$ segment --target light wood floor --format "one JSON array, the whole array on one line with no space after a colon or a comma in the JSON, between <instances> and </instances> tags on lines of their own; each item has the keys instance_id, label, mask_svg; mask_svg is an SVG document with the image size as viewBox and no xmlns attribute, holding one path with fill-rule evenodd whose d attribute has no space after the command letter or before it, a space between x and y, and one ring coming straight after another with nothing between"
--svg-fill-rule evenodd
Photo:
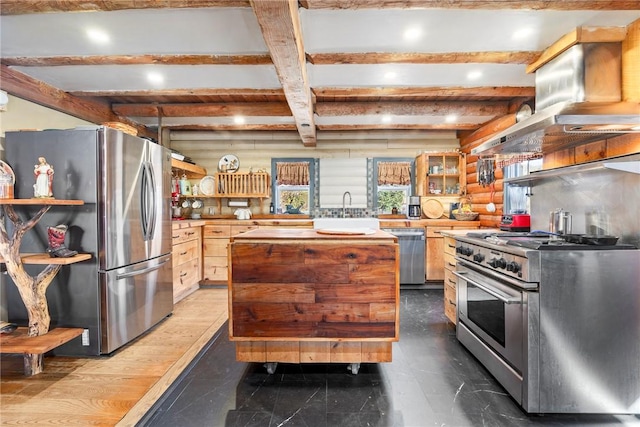
<instances>
[{"instance_id":1,"label":"light wood floor","mask_svg":"<svg viewBox=\"0 0 640 427\"><path fill-rule=\"evenodd\" d=\"M0 360L0 425L71 426L134 426L224 323L228 317L227 290L218 288L203 288L176 304L172 315L146 334L110 357L79 358L52 356L44 358L44 372L29 378L23 376L22 357L4 355Z\"/></svg>"}]
</instances>

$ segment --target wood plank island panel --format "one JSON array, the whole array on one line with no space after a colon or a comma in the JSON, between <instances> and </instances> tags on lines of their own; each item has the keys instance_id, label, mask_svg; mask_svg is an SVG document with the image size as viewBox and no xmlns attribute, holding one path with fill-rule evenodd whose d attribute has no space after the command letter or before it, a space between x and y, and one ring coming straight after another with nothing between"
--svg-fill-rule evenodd
<instances>
[{"instance_id":1,"label":"wood plank island panel","mask_svg":"<svg viewBox=\"0 0 640 427\"><path fill-rule=\"evenodd\" d=\"M228 284L230 317L229 327L231 340L236 342L236 357L238 361L305 363L335 363L386 362L391 360L391 342L399 340L399 286L397 237L380 231L367 235L334 236L317 233L313 230L263 230L259 229L232 237L229 247L230 271Z\"/></svg>"}]
</instances>

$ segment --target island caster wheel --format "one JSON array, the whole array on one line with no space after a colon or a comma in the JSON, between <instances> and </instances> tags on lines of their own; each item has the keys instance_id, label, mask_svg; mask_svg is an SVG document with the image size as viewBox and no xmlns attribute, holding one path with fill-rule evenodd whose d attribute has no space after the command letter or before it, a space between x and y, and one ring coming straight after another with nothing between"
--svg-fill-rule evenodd
<instances>
[{"instance_id":1,"label":"island caster wheel","mask_svg":"<svg viewBox=\"0 0 640 427\"><path fill-rule=\"evenodd\" d=\"M268 362L264 364L264 366L269 374L271 375L275 373L277 366L277 362Z\"/></svg>"},{"instance_id":2,"label":"island caster wheel","mask_svg":"<svg viewBox=\"0 0 640 427\"><path fill-rule=\"evenodd\" d=\"M347 366L347 368L353 375L357 375L359 371L360 367L360 363L352 363Z\"/></svg>"}]
</instances>

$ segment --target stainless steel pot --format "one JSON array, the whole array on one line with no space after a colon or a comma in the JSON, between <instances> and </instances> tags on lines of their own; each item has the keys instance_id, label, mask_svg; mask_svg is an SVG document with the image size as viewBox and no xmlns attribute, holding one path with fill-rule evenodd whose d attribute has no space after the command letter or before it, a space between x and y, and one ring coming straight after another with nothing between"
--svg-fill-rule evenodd
<instances>
[{"instance_id":1,"label":"stainless steel pot","mask_svg":"<svg viewBox=\"0 0 640 427\"><path fill-rule=\"evenodd\" d=\"M558 235L571 234L572 230L572 216L570 212L565 211L564 212L562 208L558 208L550 212L549 227L549 232Z\"/></svg>"}]
</instances>

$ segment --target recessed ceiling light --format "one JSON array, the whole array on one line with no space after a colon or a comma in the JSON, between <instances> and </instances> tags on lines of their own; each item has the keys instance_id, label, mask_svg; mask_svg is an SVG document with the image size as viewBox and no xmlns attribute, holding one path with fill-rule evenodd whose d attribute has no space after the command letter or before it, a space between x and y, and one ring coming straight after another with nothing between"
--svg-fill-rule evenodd
<instances>
[{"instance_id":1,"label":"recessed ceiling light","mask_svg":"<svg viewBox=\"0 0 640 427\"><path fill-rule=\"evenodd\" d=\"M147 75L147 80L151 83L156 85L164 82L164 76L161 74L157 72L149 72Z\"/></svg>"},{"instance_id":2,"label":"recessed ceiling light","mask_svg":"<svg viewBox=\"0 0 640 427\"><path fill-rule=\"evenodd\" d=\"M397 73L393 71L388 71L390 72L386 72L384 76L386 78L384 79L390 80L395 79L397 77Z\"/></svg>"},{"instance_id":3,"label":"recessed ceiling light","mask_svg":"<svg viewBox=\"0 0 640 427\"><path fill-rule=\"evenodd\" d=\"M479 79L482 75L482 72L480 71L472 71L467 74L467 79L470 80L475 80Z\"/></svg>"},{"instance_id":4,"label":"recessed ceiling light","mask_svg":"<svg viewBox=\"0 0 640 427\"><path fill-rule=\"evenodd\" d=\"M523 28L515 31L512 35L512 39L518 40L521 39L528 37L533 34L533 29L531 28Z\"/></svg>"},{"instance_id":5,"label":"recessed ceiling light","mask_svg":"<svg viewBox=\"0 0 640 427\"><path fill-rule=\"evenodd\" d=\"M450 114L450 115L445 116L445 122L448 123L453 123L457 121L458 117L458 116L454 114Z\"/></svg>"},{"instance_id":6,"label":"recessed ceiling light","mask_svg":"<svg viewBox=\"0 0 640 427\"><path fill-rule=\"evenodd\" d=\"M405 30L403 36L406 41L411 41L416 40L421 36L422 32L421 28L416 27L412 27Z\"/></svg>"},{"instance_id":7,"label":"recessed ceiling light","mask_svg":"<svg viewBox=\"0 0 640 427\"><path fill-rule=\"evenodd\" d=\"M86 30L86 34L88 38L92 41L96 43L102 44L106 44L110 42L110 38L109 34L102 30L94 28L90 28Z\"/></svg>"},{"instance_id":8,"label":"recessed ceiling light","mask_svg":"<svg viewBox=\"0 0 640 427\"><path fill-rule=\"evenodd\" d=\"M237 124L244 124L245 122L245 117L243 116L234 116L234 123Z\"/></svg>"},{"instance_id":9,"label":"recessed ceiling light","mask_svg":"<svg viewBox=\"0 0 640 427\"><path fill-rule=\"evenodd\" d=\"M392 119L391 115L389 114L384 114L381 119L382 123L391 123Z\"/></svg>"}]
</instances>

